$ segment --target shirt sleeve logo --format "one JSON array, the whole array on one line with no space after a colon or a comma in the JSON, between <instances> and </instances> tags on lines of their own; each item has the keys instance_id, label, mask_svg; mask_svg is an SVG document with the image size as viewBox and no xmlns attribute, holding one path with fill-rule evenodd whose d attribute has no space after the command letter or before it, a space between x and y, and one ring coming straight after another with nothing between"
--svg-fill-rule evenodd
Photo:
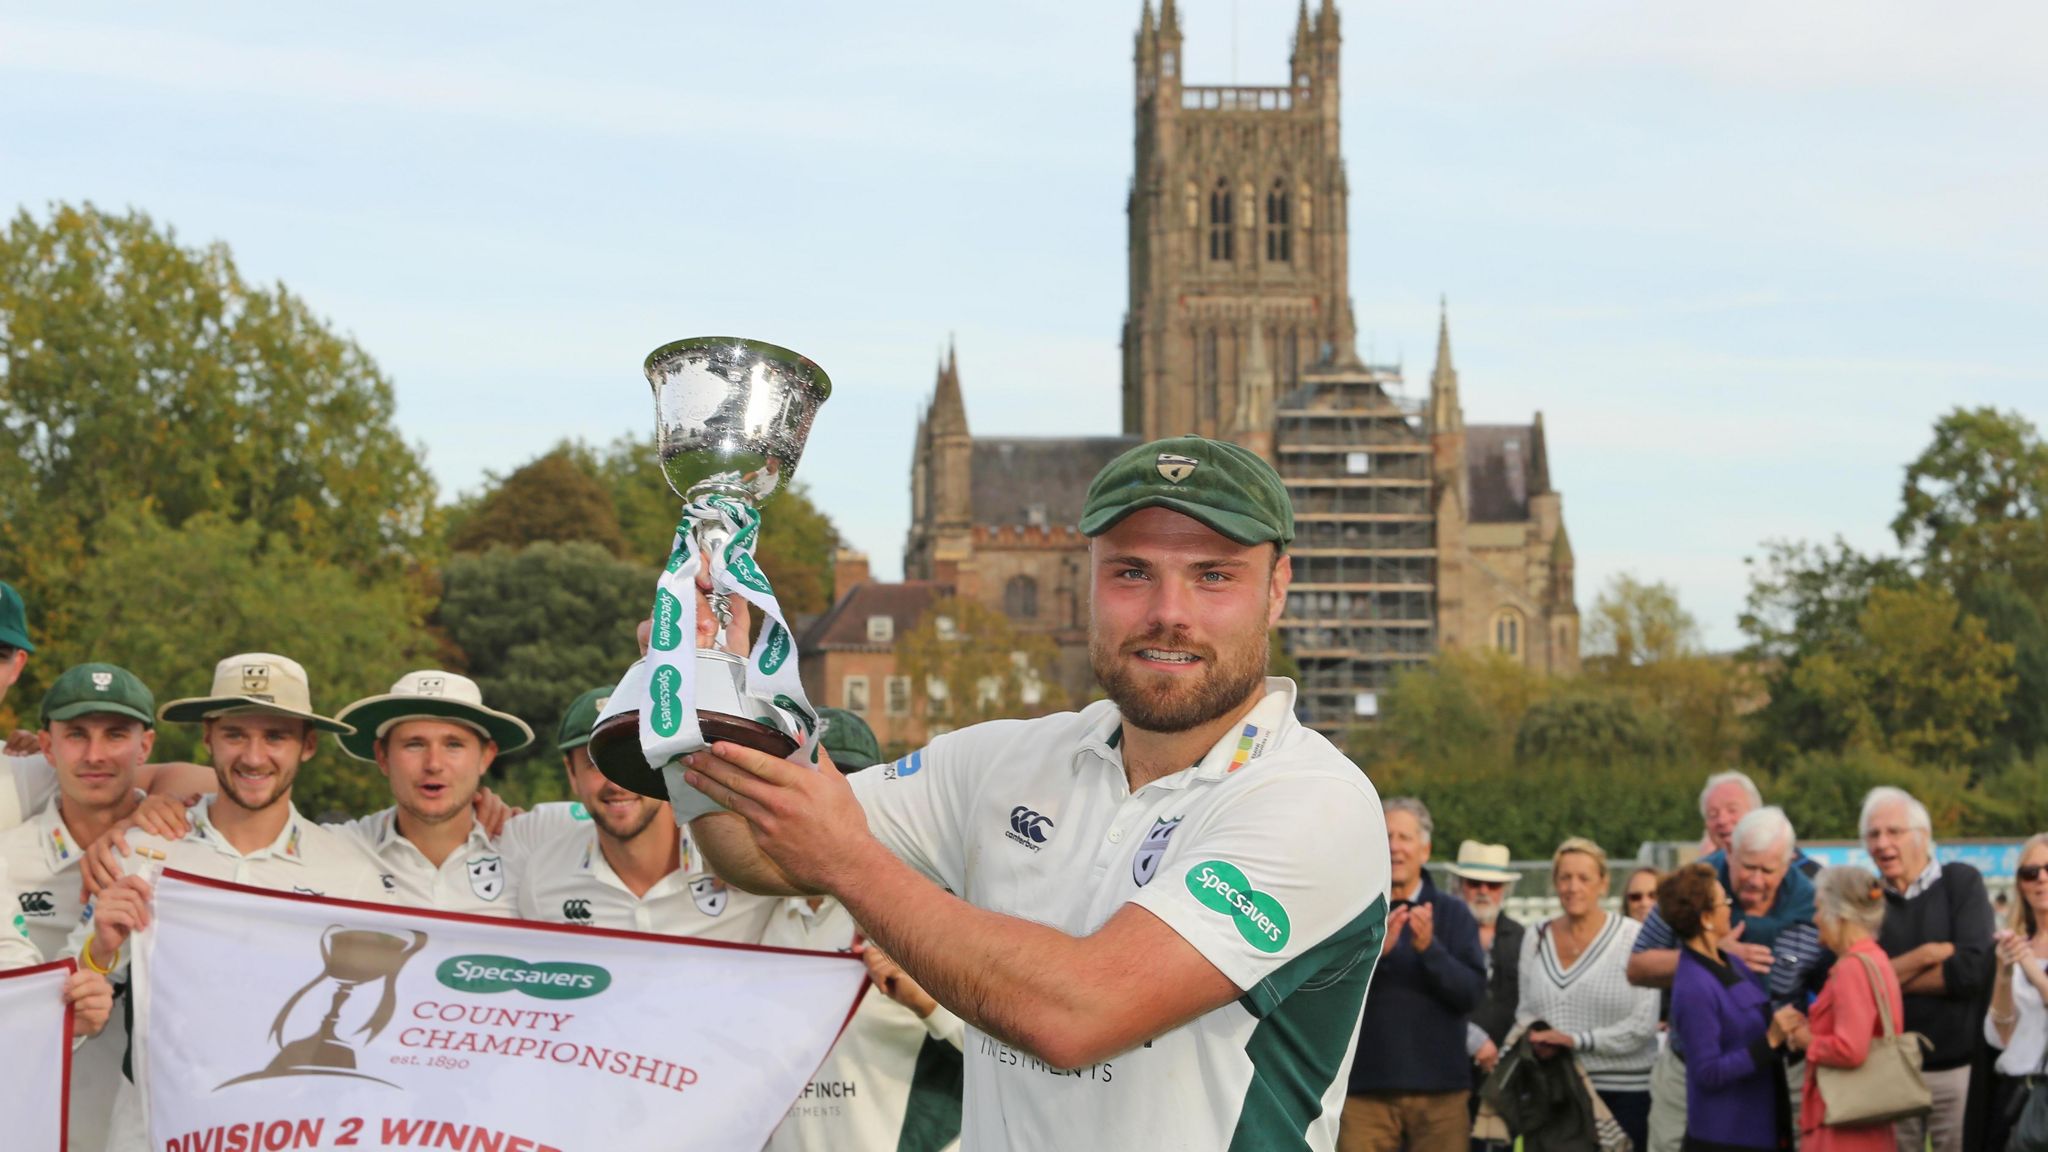
<instances>
[{"instance_id":1,"label":"shirt sleeve logo","mask_svg":"<svg viewBox=\"0 0 2048 1152\"><path fill-rule=\"evenodd\" d=\"M902 779L916 774L921 770L923 750L919 749L885 767L882 773L884 779Z\"/></svg>"},{"instance_id":2,"label":"shirt sleeve logo","mask_svg":"<svg viewBox=\"0 0 2048 1152\"><path fill-rule=\"evenodd\" d=\"M1241 936L1260 952L1277 953L1286 946L1290 930L1289 919L1282 905L1270 895L1256 890L1241 869L1225 861L1212 860L1197 865L1187 873L1186 884L1191 893L1205 906L1230 916Z\"/></svg>"},{"instance_id":3,"label":"shirt sleeve logo","mask_svg":"<svg viewBox=\"0 0 2048 1152\"><path fill-rule=\"evenodd\" d=\"M1172 836L1180 825L1184 817L1175 817L1170 819L1158 818L1134 855L1132 866L1132 877L1137 886L1142 887L1148 884L1155 875Z\"/></svg>"}]
</instances>

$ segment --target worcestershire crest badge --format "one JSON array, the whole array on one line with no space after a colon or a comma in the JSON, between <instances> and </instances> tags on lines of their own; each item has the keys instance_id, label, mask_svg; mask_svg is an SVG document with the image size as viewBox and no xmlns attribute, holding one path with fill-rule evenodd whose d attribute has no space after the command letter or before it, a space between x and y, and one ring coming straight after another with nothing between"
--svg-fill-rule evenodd
<instances>
[{"instance_id":1,"label":"worcestershire crest badge","mask_svg":"<svg viewBox=\"0 0 2048 1152\"><path fill-rule=\"evenodd\" d=\"M1156 468L1159 474L1170 483L1178 484L1185 480L1198 466L1199 461L1190 457L1169 453L1159 453L1156 459Z\"/></svg>"},{"instance_id":2,"label":"worcestershire crest badge","mask_svg":"<svg viewBox=\"0 0 2048 1152\"><path fill-rule=\"evenodd\" d=\"M723 912L729 902L729 890L723 882L712 876L703 876L690 881L690 891L696 905L706 916L715 918Z\"/></svg>"},{"instance_id":3,"label":"worcestershire crest badge","mask_svg":"<svg viewBox=\"0 0 2048 1152\"><path fill-rule=\"evenodd\" d=\"M1132 874L1134 882L1141 887L1145 886L1155 875L1172 836L1185 817L1175 817L1170 819L1159 818L1140 845L1133 859Z\"/></svg>"},{"instance_id":4,"label":"worcestershire crest badge","mask_svg":"<svg viewBox=\"0 0 2048 1152\"><path fill-rule=\"evenodd\" d=\"M503 892L504 882L501 856L471 857L467 862L468 879L473 892L480 900L495 901Z\"/></svg>"}]
</instances>

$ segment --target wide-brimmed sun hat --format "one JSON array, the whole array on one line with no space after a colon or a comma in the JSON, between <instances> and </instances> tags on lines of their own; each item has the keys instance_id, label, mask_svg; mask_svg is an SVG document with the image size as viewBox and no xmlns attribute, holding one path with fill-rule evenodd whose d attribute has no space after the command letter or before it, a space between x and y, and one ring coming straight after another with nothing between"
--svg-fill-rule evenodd
<instances>
[{"instance_id":1,"label":"wide-brimmed sun hat","mask_svg":"<svg viewBox=\"0 0 2048 1152\"><path fill-rule=\"evenodd\" d=\"M1511 853L1507 846L1465 840L1460 845L1456 861L1449 866L1449 872L1461 878L1480 882L1511 883L1520 879L1520 874L1511 868Z\"/></svg>"},{"instance_id":2,"label":"wide-brimmed sun hat","mask_svg":"<svg viewBox=\"0 0 2048 1152\"><path fill-rule=\"evenodd\" d=\"M445 720L471 728L486 739L495 742L501 755L521 749L534 740L531 728L519 718L484 706L480 688L470 677L432 669L409 672L400 678L387 693L355 701L343 709L338 718L353 729L338 741L347 754L360 760L375 761L375 743L400 722L422 719Z\"/></svg>"},{"instance_id":3,"label":"wide-brimmed sun hat","mask_svg":"<svg viewBox=\"0 0 2048 1152\"><path fill-rule=\"evenodd\" d=\"M265 713L303 720L316 729L345 735L354 731L347 723L321 715L313 709L306 671L296 661L271 653L245 653L224 658L216 665L210 695L173 700L158 709L158 720L180 723L199 723L219 716L238 713Z\"/></svg>"}]
</instances>

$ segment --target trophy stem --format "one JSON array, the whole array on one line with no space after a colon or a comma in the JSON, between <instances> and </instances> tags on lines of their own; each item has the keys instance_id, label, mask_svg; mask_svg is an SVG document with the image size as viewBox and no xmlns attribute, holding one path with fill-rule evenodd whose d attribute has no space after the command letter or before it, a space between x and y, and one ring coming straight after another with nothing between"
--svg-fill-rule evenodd
<instances>
[{"instance_id":1,"label":"trophy stem","mask_svg":"<svg viewBox=\"0 0 2048 1152\"><path fill-rule=\"evenodd\" d=\"M693 504L702 499L713 496L725 497L752 508L757 496L739 474L728 472L715 474L691 486L685 495L686 501ZM693 523L691 533L692 543L707 561L730 543L731 534L721 521L698 521ZM717 635L723 637L733 615L729 593L714 587L708 595L709 605L717 623Z\"/></svg>"}]
</instances>

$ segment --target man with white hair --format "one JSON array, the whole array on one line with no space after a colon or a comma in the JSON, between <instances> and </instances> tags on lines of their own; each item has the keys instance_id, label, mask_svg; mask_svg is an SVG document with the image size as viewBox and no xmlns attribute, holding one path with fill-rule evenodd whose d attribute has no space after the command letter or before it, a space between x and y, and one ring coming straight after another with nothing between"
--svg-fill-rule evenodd
<instances>
[{"instance_id":1,"label":"man with white hair","mask_svg":"<svg viewBox=\"0 0 2048 1152\"><path fill-rule=\"evenodd\" d=\"M1475 921L1463 902L1433 885L1426 866L1431 853L1434 820L1422 800L1396 796L1384 802L1390 869L1391 911L1370 999L1366 1003L1338 1139L1338 1152L1465 1152L1470 1132L1468 1018L1485 997L1486 967Z\"/></svg>"},{"instance_id":2,"label":"man with white hair","mask_svg":"<svg viewBox=\"0 0 2048 1152\"><path fill-rule=\"evenodd\" d=\"M1934 1108L1926 1117L1895 1122L1895 1132L1901 1152L1919 1152L1924 1144L1935 1152L1961 1152L1972 1063L1981 1039L1983 1010L1980 1003L1993 970L1994 918L1981 874L1965 863L1937 864L1929 814L1923 804L1902 789L1886 786L1872 789L1861 806L1859 835L1885 887L1886 913L1878 941L1892 961L1904 992L1904 1031L1920 1033L1932 1043L1923 1063L1923 1076L1933 1094Z\"/></svg>"},{"instance_id":3,"label":"man with white hair","mask_svg":"<svg viewBox=\"0 0 2048 1152\"><path fill-rule=\"evenodd\" d=\"M1740 956L1753 972L1769 973L1774 995L1787 999L1819 955L1818 940L1812 933L1814 891L1811 880L1797 867L1797 834L1780 807L1753 808L1727 830L1728 851L1706 857L1731 897L1731 930L1720 946L1724 953ZM1674 1031L1652 1070L1652 1108L1649 1142L1651 1152L1677 1149L1683 1140L1686 1103L1684 1053ZM1644 922L1628 964L1628 980L1639 986L1669 989L1683 944L1654 907ZM1717 787L1710 781L1702 802L1712 799Z\"/></svg>"}]
</instances>

